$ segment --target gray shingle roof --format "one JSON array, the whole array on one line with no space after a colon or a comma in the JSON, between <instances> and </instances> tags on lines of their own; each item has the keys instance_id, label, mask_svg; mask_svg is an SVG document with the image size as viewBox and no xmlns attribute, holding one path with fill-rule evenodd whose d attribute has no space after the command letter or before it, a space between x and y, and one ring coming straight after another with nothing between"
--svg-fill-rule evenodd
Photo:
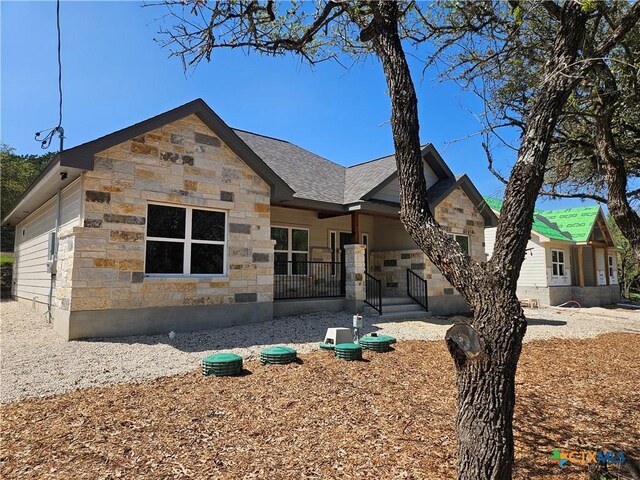
<instances>
[{"instance_id":1,"label":"gray shingle roof","mask_svg":"<svg viewBox=\"0 0 640 480\"><path fill-rule=\"evenodd\" d=\"M362 197L388 178L396 172L396 163L394 154L374 160L353 166L346 169L344 197L343 202L345 204L354 203L360 201Z\"/></svg>"},{"instance_id":2,"label":"gray shingle roof","mask_svg":"<svg viewBox=\"0 0 640 480\"><path fill-rule=\"evenodd\" d=\"M295 191L294 197L343 205L360 202L364 196L397 172L395 155L390 155L349 167L343 167L298 146L286 141L234 128L235 133L290 187ZM460 179L453 176L439 180L428 191L429 198L436 204L456 187ZM444 174L451 173L447 170Z\"/></svg>"},{"instance_id":3,"label":"gray shingle roof","mask_svg":"<svg viewBox=\"0 0 640 480\"><path fill-rule=\"evenodd\" d=\"M245 131L234 129L234 131L263 161L295 191L294 197L318 201L342 204L345 179L345 168L289 142Z\"/></svg>"}]
</instances>

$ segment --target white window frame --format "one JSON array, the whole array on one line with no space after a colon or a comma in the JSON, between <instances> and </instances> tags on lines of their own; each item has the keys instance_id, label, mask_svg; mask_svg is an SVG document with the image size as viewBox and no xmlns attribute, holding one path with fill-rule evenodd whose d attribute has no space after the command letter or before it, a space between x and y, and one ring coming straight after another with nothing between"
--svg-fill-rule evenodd
<instances>
[{"instance_id":1,"label":"white window frame","mask_svg":"<svg viewBox=\"0 0 640 480\"><path fill-rule=\"evenodd\" d=\"M451 233L452 238L456 241L462 249L462 245L457 241L457 237L465 237L467 240L467 246L468 252L467 250L467 255L471 255L471 249L470 236L465 234Z\"/></svg>"},{"instance_id":2,"label":"white window frame","mask_svg":"<svg viewBox=\"0 0 640 480\"><path fill-rule=\"evenodd\" d=\"M361 233L361 244L365 245L365 271L368 271L369 261L369 234L367 233Z\"/></svg>"},{"instance_id":3,"label":"white window frame","mask_svg":"<svg viewBox=\"0 0 640 480\"><path fill-rule=\"evenodd\" d=\"M333 263L339 263L341 259L340 238L340 233L345 233L351 235L351 231L333 230L329 230L328 244L328 248L332 249L331 248L331 235L334 234L335 236L335 249L332 253L332 258L334 258ZM332 277L336 277L338 273L332 273Z\"/></svg>"},{"instance_id":4,"label":"white window frame","mask_svg":"<svg viewBox=\"0 0 640 480\"><path fill-rule=\"evenodd\" d=\"M614 255L608 254L607 264L609 276L609 278L614 278L617 276L616 273L616 266L614 263Z\"/></svg>"},{"instance_id":5,"label":"white window frame","mask_svg":"<svg viewBox=\"0 0 640 480\"><path fill-rule=\"evenodd\" d=\"M559 278L566 277L566 269L565 254L564 250L552 249L551 252L551 260L552 270L551 268L552 277ZM556 253L556 261L553 260L554 253ZM557 275L554 271L557 265ZM560 274L560 267L562 267L562 274ZM560 261L560 254L562 257L562 261Z\"/></svg>"},{"instance_id":6,"label":"white window frame","mask_svg":"<svg viewBox=\"0 0 640 480\"><path fill-rule=\"evenodd\" d=\"M144 256L145 260L144 269L144 275L148 277L227 277L228 267L228 250L227 246L229 230L228 229L229 216L227 210L209 208L197 206L190 206L164 203L154 202L147 203L147 218L145 230L145 249ZM148 241L184 243L183 273L146 273L146 250ZM165 207L185 209L185 238L176 238L156 237L147 235L149 224L148 208L151 204ZM198 210L218 212L225 214L224 229L224 241L202 240L191 239L192 231L192 216L193 210ZM190 274L191 262L191 244L200 244L223 245L223 273L204 273Z\"/></svg>"},{"instance_id":7,"label":"white window frame","mask_svg":"<svg viewBox=\"0 0 640 480\"><path fill-rule=\"evenodd\" d=\"M307 262L309 262L310 256L309 246L310 240L310 230L308 227L277 225L271 225L271 228L277 228L286 229L288 233L287 236L288 250L276 250L274 245L274 262L276 253L287 253L287 261L292 262L293 254L307 254ZM293 230L307 231L307 251L293 250L292 233ZM286 276L305 276L309 273L301 274L292 274L292 264L288 262ZM281 276L285 276L285 274L276 274Z\"/></svg>"}]
</instances>

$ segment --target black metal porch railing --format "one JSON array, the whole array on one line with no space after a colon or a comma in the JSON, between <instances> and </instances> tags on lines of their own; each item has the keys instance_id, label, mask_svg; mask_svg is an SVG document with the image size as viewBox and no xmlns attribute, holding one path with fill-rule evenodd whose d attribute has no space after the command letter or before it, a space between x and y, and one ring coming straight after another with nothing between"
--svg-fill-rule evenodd
<instances>
[{"instance_id":1,"label":"black metal porch railing","mask_svg":"<svg viewBox=\"0 0 640 480\"><path fill-rule=\"evenodd\" d=\"M426 310L428 309L427 281L410 269L408 267L406 271L407 279L407 290L408 296L418 303Z\"/></svg>"},{"instance_id":2,"label":"black metal porch railing","mask_svg":"<svg viewBox=\"0 0 640 480\"><path fill-rule=\"evenodd\" d=\"M382 314L382 300L381 281L370 275L369 273L365 272L365 287L366 293L365 298L365 302L378 312L380 314Z\"/></svg>"},{"instance_id":3,"label":"black metal porch railing","mask_svg":"<svg viewBox=\"0 0 640 480\"><path fill-rule=\"evenodd\" d=\"M340 297L345 295L343 278L345 274L344 264L340 262L300 261L275 261L274 266L274 300L332 297Z\"/></svg>"}]
</instances>

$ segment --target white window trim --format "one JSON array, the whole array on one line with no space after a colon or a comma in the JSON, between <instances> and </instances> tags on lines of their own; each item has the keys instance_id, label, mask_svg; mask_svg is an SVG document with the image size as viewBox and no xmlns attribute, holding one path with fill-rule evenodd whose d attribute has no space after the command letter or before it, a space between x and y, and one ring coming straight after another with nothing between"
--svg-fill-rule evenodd
<instances>
[{"instance_id":1,"label":"white window trim","mask_svg":"<svg viewBox=\"0 0 640 480\"><path fill-rule=\"evenodd\" d=\"M227 210L216 209L197 206L189 206L156 202L148 202L147 207L147 218L145 230L144 256L145 260L144 269L144 275L147 277L211 277L219 278L227 276L228 272L228 228L229 216ZM146 249L148 241L184 243L183 273L146 273ZM147 230L149 225L148 218L148 205L155 205L167 207L185 209L185 238L180 239L176 238L156 237L147 235ZM225 224L224 241L201 240L191 239L192 229L192 214L193 210L200 210L224 213L225 217ZM191 258L191 244L202 244L223 245L223 273L206 273L190 274Z\"/></svg>"},{"instance_id":2,"label":"white window trim","mask_svg":"<svg viewBox=\"0 0 640 480\"><path fill-rule=\"evenodd\" d=\"M335 234L336 241L335 242L335 251L336 252L332 251L332 257L334 257L333 263L339 263L341 258L340 251L341 253L340 244L340 234L343 233L351 235L351 231L333 230L329 230L328 244L328 248L331 248L331 233ZM332 277L337 277L337 273L333 274L332 273Z\"/></svg>"},{"instance_id":3,"label":"white window trim","mask_svg":"<svg viewBox=\"0 0 640 480\"><path fill-rule=\"evenodd\" d=\"M450 233L451 237L460 245L461 249L463 247L457 242L457 238L455 237L463 237L467 238L467 244L468 250L466 253L471 256L471 247L470 236L466 234Z\"/></svg>"},{"instance_id":4,"label":"white window trim","mask_svg":"<svg viewBox=\"0 0 640 480\"><path fill-rule=\"evenodd\" d=\"M276 250L274 245L274 259L276 253L287 253L287 261L292 262L293 254L307 254L307 262L309 262L310 254L310 230L308 227L277 225L271 225L271 228L277 228L286 229L288 233L287 235L288 239L288 250ZM292 233L293 229L298 230L303 230L307 232L307 251L293 250ZM288 263L287 268L287 274L276 274L282 276L305 276L309 274L291 274L291 263Z\"/></svg>"},{"instance_id":5,"label":"white window trim","mask_svg":"<svg viewBox=\"0 0 640 480\"><path fill-rule=\"evenodd\" d=\"M614 255L608 254L607 263L607 267L609 275L609 278L615 278L617 273L616 271L617 269L614 260Z\"/></svg>"},{"instance_id":6,"label":"white window trim","mask_svg":"<svg viewBox=\"0 0 640 480\"><path fill-rule=\"evenodd\" d=\"M551 249L551 273L553 278L562 278L567 276L566 271L567 273L567 268L565 260L565 254L564 250L556 249ZM562 265L562 275L554 275L553 270L554 265ZM560 261L560 255L557 255L558 261L554 262L553 259L553 252L557 252L558 254L562 254L562 261ZM557 271L560 272L560 268L558 268Z\"/></svg>"}]
</instances>

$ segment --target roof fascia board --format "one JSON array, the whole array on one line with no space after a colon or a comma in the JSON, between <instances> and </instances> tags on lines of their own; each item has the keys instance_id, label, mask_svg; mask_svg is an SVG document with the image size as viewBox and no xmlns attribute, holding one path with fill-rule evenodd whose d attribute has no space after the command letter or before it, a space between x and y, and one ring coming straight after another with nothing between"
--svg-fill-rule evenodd
<instances>
[{"instance_id":1,"label":"roof fascia board","mask_svg":"<svg viewBox=\"0 0 640 480\"><path fill-rule=\"evenodd\" d=\"M615 242L612 235L607 221L603 211L600 205L594 220L594 226L593 224L592 229L597 223L600 229L604 228L604 232L605 238L612 246L615 246ZM601 226L599 221L597 220L601 220Z\"/></svg>"},{"instance_id":2,"label":"roof fascia board","mask_svg":"<svg viewBox=\"0 0 640 480\"><path fill-rule=\"evenodd\" d=\"M482 204L486 204L484 200L467 175L465 173L447 190L440 194L440 196L432 199L428 199L430 208L434 211L437 205L453 192L456 188L460 187L474 205L485 221L485 228L497 226L498 218L491 208L482 208Z\"/></svg>"},{"instance_id":3,"label":"roof fascia board","mask_svg":"<svg viewBox=\"0 0 640 480\"><path fill-rule=\"evenodd\" d=\"M592 235L593 237L594 231L594 227L596 226L598 218L602 211L601 207L598 207L598 211L594 217L593 221L590 228L589 233L587 236L587 242L589 243L593 242Z\"/></svg>"},{"instance_id":4,"label":"roof fascia board","mask_svg":"<svg viewBox=\"0 0 640 480\"><path fill-rule=\"evenodd\" d=\"M202 99L197 99L188 103L133 125L62 152L52 159L43 172L35 179L16 203L9 214L2 220L2 224L8 221L21 206L24 202L42 183L45 178L56 166L73 168L83 170L93 170L96 154L102 151L173 122L192 114L196 115L214 132L271 187L271 197L277 200L291 198L294 192L251 148L246 145Z\"/></svg>"},{"instance_id":5,"label":"roof fascia board","mask_svg":"<svg viewBox=\"0 0 640 480\"><path fill-rule=\"evenodd\" d=\"M281 207L285 208L289 207L294 208L300 208L310 210L316 210L330 212L344 212L344 214L350 213L345 205L333 203L292 197L287 199L282 200L272 201L271 205L277 207Z\"/></svg>"},{"instance_id":6,"label":"roof fascia board","mask_svg":"<svg viewBox=\"0 0 640 480\"><path fill-rule=\"evenodd\" d=\"M1 224L3 225L8 222L13 215L19 208L28 195L29 197L34 190L35 186L39 184L49 173L52 170L60 163L59 155L55 155L49 163L45 168L28 187L25 191L19 198L11 210L2 220Z\"/></svg>"},{"instance_id":7,"label":"roof fascia board","mask_svg":"<svg viewBox=\"0 0 640 480\"><path fill-rule=\"evenodd\" d=\"M422 150L422 156L429 166L440 179L455 178L453 173L432 143L428 143Z\"/></svg>"},{"instance_id":8,"label":"roof fascia board","mask_svg":"<svg viewBox=\"0 0 640 480\"><path fill-rule=\"evenodd\" d=\"M20 199L2 221L2 225L9 224L16 225L31 215L54 195L58 189L63 190L76 181L80 176L83 170L61 166L58 161L49 164L38 178ZM59 176L63 172L67 174L64 180Z\"/></svg>"},{"instance_id":9,"label":"roof fascia board","mask_svg":"<svg viewBox=\"0 0 640 480\"><path fill-rule=\"evenodd\" d=\"M143 134L184 118L189 115L194 114L208 127L221 138L224 143L242 159L262 178L272 187L272 195L276 198L286 198L293 195L293 190L249 147L240 138L202 99L197 99L191 102L90 142L71 149L61 154L62 159L61 164L67 166L89 170L93 169L95 154Z\"/></svg>"}]
</instances>

